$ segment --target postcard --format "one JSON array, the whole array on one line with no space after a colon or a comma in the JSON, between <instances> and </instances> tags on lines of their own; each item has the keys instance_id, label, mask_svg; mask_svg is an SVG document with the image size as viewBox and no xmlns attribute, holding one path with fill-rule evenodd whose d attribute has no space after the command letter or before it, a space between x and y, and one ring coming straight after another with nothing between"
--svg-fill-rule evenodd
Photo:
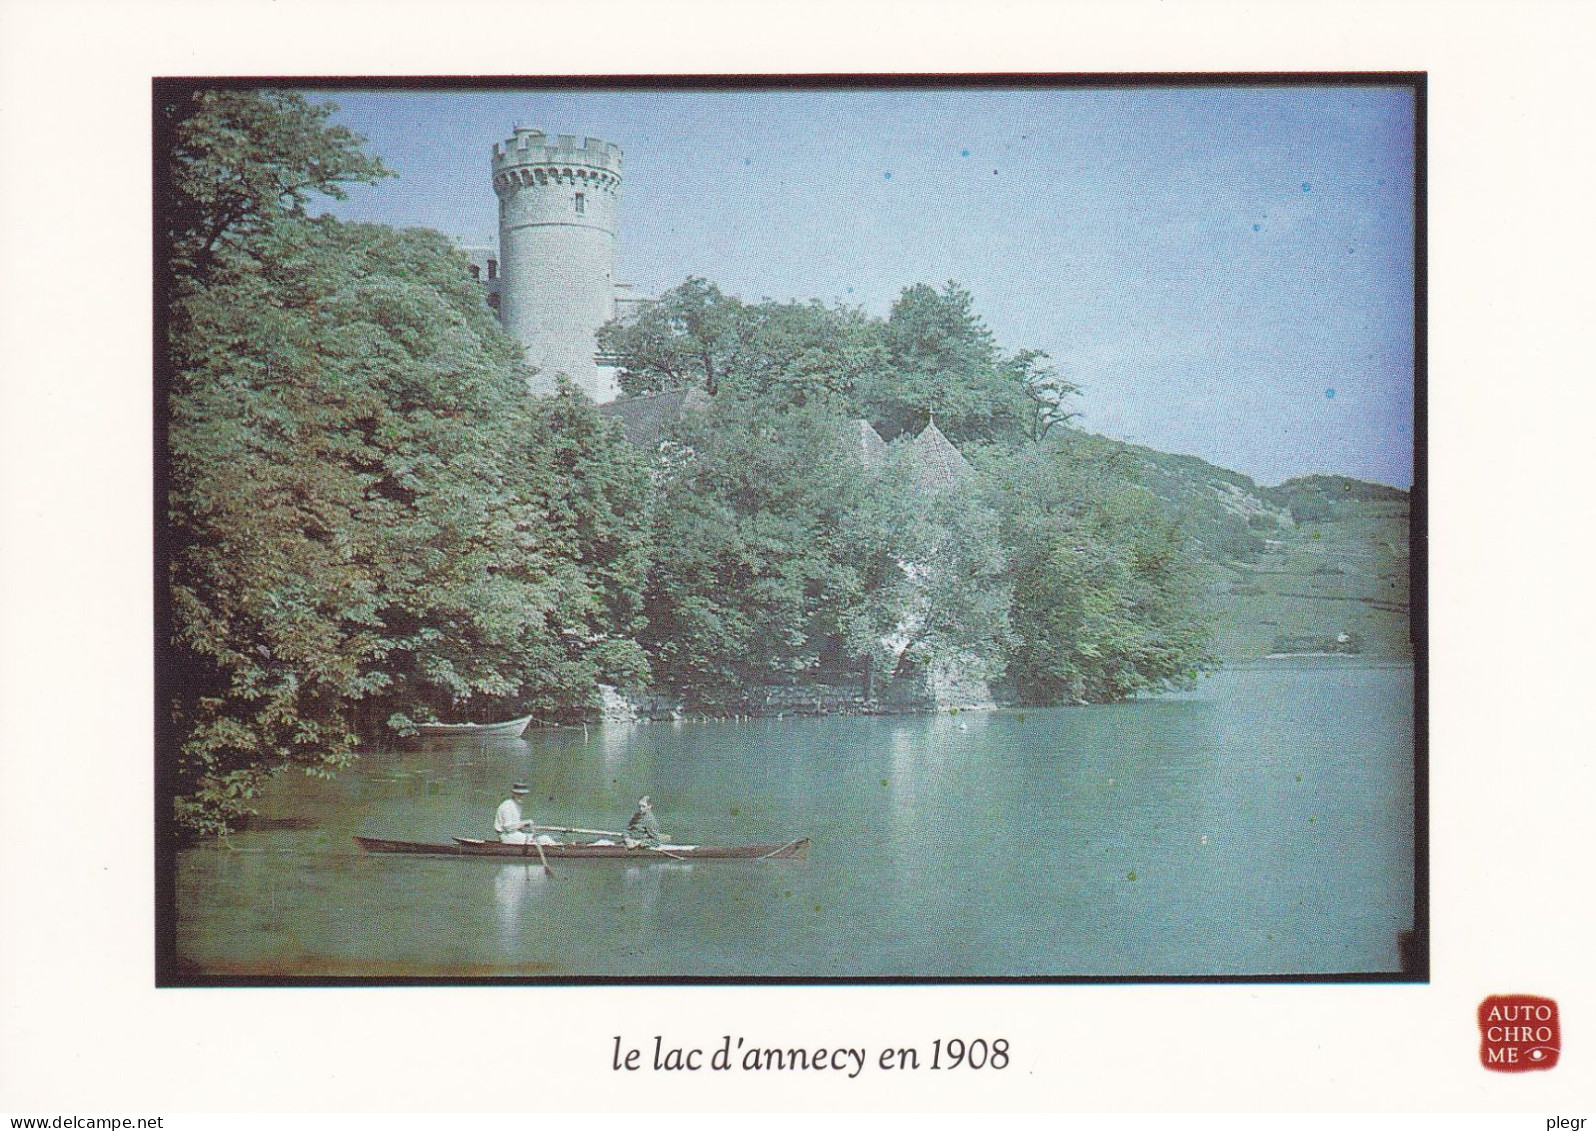
<instances>
[{"instance_id":1,"label":"postcard","mask_svg":"<svg viewBox=\"0 0 1596 1131\"><path fill-rule=\"evenodd\" d=\"M1424 976L1422 860L1423 527L1413 527L1419 394L1422 79L1396 75L1349 80L897 83L370 88L356 78L329 92L157 81L156 152L166 449L156 454L171 518L159 541L171 586L157 690L170 886L163 978L899 979ZM576 134L527 123L590 121Z\"/></svg>"},{"instance_id":2,"label":"postcard","mask_svg":"<svg viewBox=\"0 0 1596 1131\"><path fill-rule=\"evenodd\" d=\"M6 1027L7 1111L1036 1111L1526 1111L1573 1120L1589 911L1573 893L1581 791L1572 579L1577 403L1564 330L1516 346L1572 303L1555 201L1525 194L1516 236L1480 222L1480 203L1549 183L1539 140L1568 114L1542 84L1567 81L1552 41L1501 50L1502 84L1460 80L1474 18L1437 39L1404 19L1341 58L1289 50L1310 18L1231 53L1147 56L1135 70L950 49L939 67L753 52L692 72L638 46L556 60L546 36L519 65L495 45L438 54L405 30L389 65L312 53L284 27L260 35L276 54L147 45L60 107L113 97L95 144L148 176L98 203L122 290L80 286L75 318L98 317L105 342L55 322L48 358L86 383L17 389L32 435L10 481L58 484L54 521L7 501L40 553L8 571L8 590L58 594L15 615L34 648L7 698L19 748L62 751L7 772L14 860L48 823L20 799L50 797L79 814L56 862L7 874L40 931L11 939L6 966L26 1028ZM257 1096L243 1083L290 1054L300 1066L288 1091ZM196 1077L172 1050L199 1031L225 1034ZM499 1088L507 1029L529 1102ZM88 1033L65 1003L68 985L102 1003ZM126 1057L101 1057L110 1030L151 1035ZM51 442L75 413L92 451ZM66 1089L77 1055L109 1065ZM1545 112L1527 124L1503 89ZM12 281L18 312L41 297Z\"/></svg>"}]
</instances>

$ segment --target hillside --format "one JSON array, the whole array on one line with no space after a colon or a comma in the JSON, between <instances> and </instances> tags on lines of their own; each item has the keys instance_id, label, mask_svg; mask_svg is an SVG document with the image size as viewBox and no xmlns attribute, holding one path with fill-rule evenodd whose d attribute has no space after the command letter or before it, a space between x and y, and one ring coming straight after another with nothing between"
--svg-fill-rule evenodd
<instances>
[{"instance_id":1,"label":"hillside","mask_svg":"<svg viewBox=\"0 0 1596 1131\"><path fill-rule=\"evenodd\" d=\"M1388 660L1411 660L1409 495L1407 491L1339 476L1311 475L1264 488L1245 475L1206 463L1197 457L1170 454L1128 444L1121 447L1137 459L1140 483L1179 512L1207 563L1209 607L1215 623L1215 646L1224 661L1248 660L1279 653L1339 653Z\"/></svg>"},{"instance_id":2,"label":"hillside","mask_svg":"<svg viewBox=\"0 0 1596 1131\"><path fill-rule=\"evenodd\" d=\"M1210 588L1218 652L1227 660L1247 659L1274 653L1337 652L1383 659L1411 659L1409 572L1409 509L1406 500L1350 500L1339 503L1329 515L1279 531L1266 540L1266 549L1256 562L1215 564L1216 577Z\"/></svg>"}]
</instances>

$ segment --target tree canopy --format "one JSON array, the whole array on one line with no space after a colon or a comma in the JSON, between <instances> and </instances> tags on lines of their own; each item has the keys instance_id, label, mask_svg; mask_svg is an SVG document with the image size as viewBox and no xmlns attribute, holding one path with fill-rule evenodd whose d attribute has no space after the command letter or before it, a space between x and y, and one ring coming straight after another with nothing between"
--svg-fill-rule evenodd
<instances>
[{"instance_id":1,"label":"tree canopy","mask_svg":"<svg viewBox=\"0 0 1596 1131\"><path fill-rule=\"evenodd\" d=\"M1001 517L1003 542L1010 554L1007 578L1012 589L1010 670L1018 700L1035 704L1122 699L1137 692L1185 686L1215 663L1208 647L1209 628L1200 611L1197 562L1179 517L1136 484L1136 473L1114 444L1070 431L1011 456L992 459L984 483L987 502Z\"/></svg>"},{"instance_id":2,"label":"tree canopy","mask_svg":"<svg viewBox=\"0 0 1596 1131\"><path fill-rule=\"evenodd\" d=\"M861 464L857 431L819 405L790 405L774 397L747 397L735 392L718 396L709 411L683 419L666 448L657 487L655 561L648 588L648 626L642 638L664 683L705 702L736 702L758 684L787 682L823 667L853 671L874 662L877 639L896 617L903 575L897 564L907 551L900 497L878 489Z\"/></svg>"},{"instance_id":3,"label":"tree canopy","mask_svg":"<svg viewBox=\"0 0 1596 1131\"><path fill-rule=\"evenodd\" d=\"M620 387L629 396L696 387L713 396L729 388L794 404L825 403L842 416L866 418L887 438L916 433L934 416L949 438L1013 444L1038 440L1071 416L1065 406L1078 389L1052 367L1046 354L1032 349L1004 354L975 310L972 294L952 281L939 290L921 283L905 288L886 319L872 318L855 307L826 305L818 301L747 304L694 276L647 305L632 320L612 322L599 331L600 351L618 361Z\"/></svg>"},{"instance_id":4,"label":"tree canopy","mask_svg":"<svg viewBox=\"0 0 1596 1131\"><path fill-rule=\"evenodd\" d=\"M959 284L907 286L885 318L818 302L744 302L695 277L598 335L628 395L700 389L710 405L669 425L657 451L630 447L619 426L563 380L551 397L529 398L522 348L501 329L461 254L440 234L312 217L309 201L388 174L323 107L282 92L204 91L160 107L165 153L160 252L169 284L163 291L170 678L163 687L176 728L176 812L184 827L216 833L238 821L271 774L290 766L325 775L348 763L361 744L411 732L420 721L488 721L531 712L551 721L583 718L605 684L659 687L702 706L745 702L762 688L814 678L886 678L904 662L971 664L1030 703L1112 699L1185 682L1209 663L1186 531L1104 445L1068 426L1074 388L1038 350L1003 351ZM931 418L977 465L954 484L927 485L912 441Z\"/></svg>"},{"instance_id":5,"label":"tree canopy","mask_svg":"<svg viewBox=\"0 0 1596 1131\"><path fill-rule=\"evenodd\" d=\"M393 173L361 148L364 140L343 127L327 123L336 108L331 104L315 105L293 92L208 90L170 101L159 108L162 126L172 145L164 168L163 233L167 262L181 281L203 277L222 257L224 250L248 250L255 239L269 235L285 217L303 217L314 194L343 199L345 185L374 182Z\"/></svg>"},{"instance_id":6,"label":"tree canopy","mask_svg":"<svg viewBox=\"0 0 1596 1131\"><path fill-rule=\"evenodd\" d=\"M313 144L304 134L325 118L287 95L199 96L180 128L173 183L232 183L212 172L244 160L247 206L228 204L215 214L233 217L216 240L214 222L168 228L179 277L169 312L169 555L181 819L194 828L219 829L242 814L268 775L287 764L325 773L346 763L357 743L429 718L488 718L531 710L556 717L581 713L600 680L640 680L648 667L632 636L639 624L648 541L641 510L649 471L609 422L572 390L532 403L518 346L501 332L458 252L436 233L308 218L303 191L327 184L333 172L376 168L352 152L356 140L329 128Z\"/></svg>"}]
</instances>

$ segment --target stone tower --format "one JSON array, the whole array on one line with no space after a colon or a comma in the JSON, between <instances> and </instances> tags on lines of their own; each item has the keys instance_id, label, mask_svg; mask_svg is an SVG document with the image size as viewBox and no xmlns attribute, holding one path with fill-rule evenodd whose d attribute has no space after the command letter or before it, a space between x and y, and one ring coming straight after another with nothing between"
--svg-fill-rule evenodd
<instances>
[{"instance_id":1,"label":"stone tower","mask_svg":"<svg viewBox=\"0 0 1596 1131\"><path fill-rule=\"evenodd\" d=\"M502 285L500 316L506 329L524 345L528 362L539 370L531 385L535 395L554 391L556 373L563 372L594 401L602 404L616 397L613 371L597 365L595 331L615 314L614 268L622 155L619 146L597 139L560 135L552 141L541 131L517 126L511 139L492 149L493 186L499 199L499 248Z\"/></svg>"}]
</instances>

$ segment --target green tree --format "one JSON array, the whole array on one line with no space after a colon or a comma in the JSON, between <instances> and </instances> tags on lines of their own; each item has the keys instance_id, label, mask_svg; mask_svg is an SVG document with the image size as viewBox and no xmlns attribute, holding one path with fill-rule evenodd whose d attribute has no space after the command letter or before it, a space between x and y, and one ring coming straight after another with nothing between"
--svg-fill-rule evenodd
<instances>
[{"instance_id":1,"label":"green tree","mask_svg":"<svg viewBox=\"0 0 1596 1131\"><path fill-rule=\"evenodd\" d=\"M537 490L544 499L547 532L580 562L593 597L582 633L583 651L592 668L584 683L606 682L635 687L645 682L649 673L647 659L635 638L648 623L643 611L646 580L653 550L649 513L652 496L649 459L626 441L620 423L601 414L582 392L561 376L555 395L533 402L528 463L538 473Z\"/></svg>"},{"instance_id":2,"label":"green tree","mask_svg":"<svg viewBox=\"0 0 1596 1131\"><path fill-rule=\"evenodd\" d=\"M1046 354L1032 349L1005 356L974 309L972 295L952 281L941 292L922 283L905 289L884 322L850 306L828 306L820 301L746 304L701 278L692 278L646 305L634 319L609 323L598 332L601 350L618 361L621 387L628 396L695 387L713 396L733 386L747 397L774 397L797 406L820 400L842 415L869 418L886 437L918 432L933 413L954 440L1015 443L1042 438L1073 415L1064 406L1079 390L1050 366Z\"/></svg>"},{"instance_id":3,"label":"green tree","mask_svg":"<svg viewBox=\"0 0 1596 1131\"><path fill-rule=\"evenodd\" d=\"M628 396L697 387L714 397L726 375L738 367L746 341L746 307L737 299L724 295L717 286L695 276L643 307L634 320L611 322L597 332L600 352L618 360L620 389Z\"/></svg>"},{"instance_id":4,"label":"green tree","mask_svg":"<svg viewBox=\"0 0 1596 1131\"><path fill-rule=\"evenodd\" d=\"M859 417L857 390L875 379L888 360L879 322L853 307L829 306L814 300L806 303L765 303L746 309L743 333L746 345L728 379L746 395L769 398L799 406L814 403L829 406L836 414Z\"/></svg>"},{"instance_id":5,"label":"green tree","mask_svg":"<svg viewBox=\"0 0 1596 1131\"><path fill-rule=\"evenodd\" d=\"M586 592L581 571L546 540L543 503L528 487L530 424L512 347L499 336L478 296L455 284L453 255L442 237L321 221L288 220L257 238L247 265L221 270L184 302L186 330L171 388L169 491L174 642L182 673L175 709L182 735L180 812L191 825L216 828L239 814L273 769L291 763L326 772L346 763L360 728L397 711L401 721L481 696L504 698L555 694L573 682L556 625L582 620Z\"/></svg>"},{"instance_id":6,"label":"green tree","mask_svg":"<svg viewBox=\"0 0 1596 1131\"><path fill-rule=\"evenodd\" d=\"M169 321L168 522L176 766L178 816L190 828L219 832L242 814L271 773L290 764L324 775L348 763L359 738L433 717L488 719L506 711L570 712L591 698L597 679L638 679L644 660L627 635L637 626L648 539L641 504L647 476L611 426L569 390L534 408L518 346L499 329L459 254L439 234L308 218L292 192L212 244L206 269L179 255ZM208 151L194 114L171 179L184 184L188 161L216 167L279 101L263 94L243 112L238 99L205 105L230 111Z\"/></svg>"},{"instance_id":7,"label":"green tree","mask_svg":"<svg viewBox=\"0 0 1596 1131\"><path fill-rule=\"evenodd\" d=\"M993 464L987 481L989 500L1002 519L1012 589L1010 675L1021 701L1042 704L1064 701L1114 701L1141 691L1184 686L1215 663L1209 647L1209 627L1199 609L1199 566L1179 519L1147 492L1138 488L1122 451L1080 433L1067 433Z\"/></svg>"},{"instance_id":8,"label":"green tree","mask_svg":"<svg viewBox=\"0 0 1596 1131\"><path fill-rule=\"evenodd\" d=\"M1024 437L1035 444L1045 440L1055 426L1064 425L1079 415L1065 407L1081 391L1078 386L1064 378L1049 362L1049 355L1041 351L1025 349L1002 361L1000 366L1006 379L1022 391L1027 403L1024 416Z\"/></svg>"},{"instance_id":9,"label":"green tree","mask_svg":"<svg viewBox=\"0 0 1596 1131\"><path fill-rule=\"evenodd\" d=\"M773 397L755 399L724 391L706 412L683 419L665 449L656 505L656 559L650 579L645 643L661 680L699 702L722 703L740 700L751 685L780 683L820 672L829 660L856 671L872 663L881 628L896 616L888 606L901 582L902 523L889 494L876 490L862 471L857 427L816 405L795 406Z\"/></svg>"},{"instance_id":10,"label":"green tree","mask_svg":"<svg viewBox=\"0 0 1596 1131\"><path fill-rule=\"evenodd\" d=\"M873 421L885 437L918 432L932 414L951 440L1013 440L1027 436L1035 416L1029 380L1041 371L1036 362L1043 356L1032 351L1006 361L986 325L974 310L973 296L951 280L940 292L925 283L906 288L895 303L882 331L888 359L861 394Z\"/></svg>"},{"instance_id":11,"label":"green tree","mask_svg":"<svg viewBox=\"0 0 1596 1131\"><path fill-rule=\"evenodd\" d=\"M612 322L599 330L600 349L620 363L619 385L628 396L695 387L713 396L731 387L744 396L776 398L798 406L819 400L844 413L854 404L856 388L874 377L887 360L879 322L848 306L829 307L819 301L747 304L723 294L715 285L700 278L690 278L643 308L633 320Z\"/></svg>"},{"instance_id":12,"label":"green tree","mask_svg":"<svg viewBox=\"0 0 1596 1131\"><path fill-rule=\"evenodd\" d=\"M197 282L219 263L225 250L248 251L255 239L267 236L285 216L303 217L314 194L344 199L347 184L371 183L392 173L361 148L364 140L343 127L328 124L335 104L312 105L295 92L204 90L169 99L158 108L159 124L172 149L161 169L164 256L178 280Z\"/></svg>"},{"instance_id":13,"label":"green tree","mask_svg":"<svg viewBox=\"0 0 1596 1131\"><path fill-rule=\"evenodd\" d=\"M728 403L678 429L679 457L662 481L659 559L651 586L649 648L657 671L676 686L729 694L739 682L772 680L838 658L854 669L881 675L903 656L922 662L980 657L994 674L1000 670L1008 632L1006 558L997 516L968 490L953 498L921 493L909 453L901 452L870 477L859 473L856 428L843 422L867 416L889 435L917 433L933 409L950 431L1009 450L1069 419L1064 402L1077 391L1035 350L1004 356L960 286L907 288L886 321L820 302L743 304L702 279L690 279L627 323L613 323L600 334L623 368L622 385L634 393L673 388L701 388ZM856 555L849 562L807 532L824 527L832 543ZM795 627L807 599L827 615ZM749 561L751 542L776 551ZM785 425L804 420L808 434Z\"/></svg>"}]
</instances>

